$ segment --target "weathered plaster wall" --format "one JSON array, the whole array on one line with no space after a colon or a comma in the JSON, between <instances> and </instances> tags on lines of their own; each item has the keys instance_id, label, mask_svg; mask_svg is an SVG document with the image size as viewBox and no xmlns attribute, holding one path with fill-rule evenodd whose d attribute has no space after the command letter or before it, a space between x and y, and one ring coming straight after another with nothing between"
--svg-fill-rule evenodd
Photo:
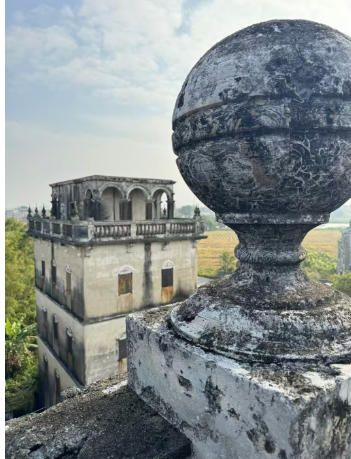
<instances>
[{"instance_id":1,"label":"weathered plaster wall","mask_svg":"<svg viewBox=\"0 0 351 459\"><path fill-rule=\"evenodd\" d=\"M85 249L70 245L63 246L59 243L49 241L40 239L35 239L34 247L35 263L35 282L37 287L42 289L42 283L41 279L42 273L42 260L45 260L45 283L44 292L69 309L80 318L84 318L84 304L83 287L84 265L83 261L85 252ZM67 293L66 288L66 273L68 269L71 273L71 294ZM56 286L54 290L52 288L52 261L54 260L56 264Z\"/></svg>"},{"instance_id":2,"label":"weathered plaster wall","mask_svg":"<svg viewBox=\"0 0 351 459\"><path fill-rule=\"evenodd\" d=\"M72 332L72 347L73 353L72 372L75 376L82 384L86 384L85 371L84 331L84 327L74 316L70 314L40 291L36 290L36 298L37 322L38 332L42 340L46 341L64 364L68 367L67 350L68 341L67 328ZM57 345L54 341L54 334L53 315L56 315L58 322L58 339ZM46 309L47 320L45 325L44 309Z\"/></svg>"},{"instance_id":3,"label":"weathered plaster wall","mask_svg":"<svg viewBox=\"0 0 351 459\"><path fill-rule=\"evenodd\" d=\"M127 371L126 359L119 361L119 356L118 339L125 339L125 317L115 319L96 323L85 326L85 351L86 373L86 385L101 379L108 378Z\"/></svg>"},{"instance_id":4,"label":"weathered plaster wall","mask_svg":"<svg viewBox=\"0 0 351 459\"><path fill-rule=\"evenodd\" d=\"M41 389L43 397L43 402L47 408L48 407L56 404L56 391L55 370L59 372L60 388L61 392L69 388L78 386L77 381L68 373L66 369L56 358L52 353L49 347L38 336L38 348L39 370L41 385ZM47 358L47 372L45 368L44 353Z\"/></svg>"},{"instance_id":5,"label":"weathered plaster wall","mask_svg":"<svg viewBox=\"0 0 351 459\"><path fill-rule=\"evenodd\" d=\"M196 286L197 276L197 268L196 247L192 241L173 241L165 247L163 243L156 242L135 244L132 248L125 245L95 246L89 252L89 256L84 258L84 272L85 314L88 319L114 316L120 314L124 314L142 307L167 303L174 298L180 297L184 298L190 295ZM167 261L174 264L174 284L172 297L165 298L162 294L162 286L161 282L162 268ZM118 273L123 269L130 269L133 274L133 294L128 293L123 295L118 295Z\"/></svg>"},{"instance_id":6,"label":"weathered plaster wall","mask_svg":"<svg viewBox=\"0 0 351 459\"><path fill-rule=\"evenodd\" d=\"M143 244L137 244L128 252L128 245L95 246L89 253L89 257L85 257L85 274L84 281L85 303L85 312L87 319L112 316L118 314L125 314L130 310L137 309L142 300L142 289L144 257L144 248ZM133 295L129 293L122 295L118 295L118 274L122 268L130 268L133 274Z\"/></svg>"}]
</instances>

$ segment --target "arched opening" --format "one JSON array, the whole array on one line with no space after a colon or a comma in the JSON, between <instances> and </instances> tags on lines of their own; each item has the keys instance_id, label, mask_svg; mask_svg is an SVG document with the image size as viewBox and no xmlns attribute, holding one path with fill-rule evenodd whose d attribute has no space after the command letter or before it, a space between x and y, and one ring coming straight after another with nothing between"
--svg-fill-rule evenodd
<instances>
[{"instance_id":1,"label":"arched opening","mask_svg":"<svg viewBox=\"0 0 351 459\"><path fill-rule=\"evenodd\" d=\"M165 218L165 219L173 217L170 214L169 202L169 198L167 194L164 190L160 189L161 190L156 190L153 195L153 218L157 220Z\"/></svg>"},{"instance_id":2,"label":"arched opening","mask_svg":"<svg viewBox=\"0 0 351 459\"><path fill-rule=\"evenodd\" d=\"M102 220L106 220L115 221L120 219L120 203L122 199L122 194L117 188L113 187L108 187L103 191L101 199L101 216Z\"/></svg>"},{"instance_id":3,"label":"arched opening","mask_svg":"<svg viewBox=\"0 0 351 459\"><path fill-rule=\"evenodd\" d=\"M146 212L146 206L147 198L144 191L138 188L135 188L130 192L129 197L130 202L131 200L132 216L132 220L143 220L147 219Z\"/></svg>"}]
</instances>

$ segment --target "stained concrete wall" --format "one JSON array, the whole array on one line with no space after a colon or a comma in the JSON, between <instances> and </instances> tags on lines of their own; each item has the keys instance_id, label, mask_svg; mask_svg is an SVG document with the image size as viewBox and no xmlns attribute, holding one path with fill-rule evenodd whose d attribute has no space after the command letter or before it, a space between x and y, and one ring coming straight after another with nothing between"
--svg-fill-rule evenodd
<instances>
[{"instance_id":1,"label":"stained concrete wall","mask_svg":"<svg viewBox=\"0 0 351 459\"><path fill-rule=\"evenodd\" d=\"M37 326L39 334L42 340L47 342L54 353L56 353L60 360L68 367L68 341L67 328L72 332L72 348L73 352L72 369L72 373L82 384L86 384L85 370L84 327L76 318L61 307L46 295L38 290L36 291ZM57 325L58 331L58 339L56 344L54 338L54 331L53 316L55 315L58 321ZM45 326L45 314L47 318ZM46 308L46 314L43 313Z\"/></svg>"},{"instance_id":2,"label":"stained concrete wall","mask_svg":"<svg viewBox=\"0 0 351 459\"><path fill-rule=\"evenodd\" d=\"M126 371L126 359L120 360L119 349L119 339L125 339L125 317L88 324L81 323L74 317L44 294L37 290L36 292L38 332L41 342L50 347L54 359L57 355L58 360L66 367L65 372L69 368L68 355L68 346L67 328L72 334L72 351L73 356L72 363L69 373L84 385L103 378L108 378ZM58 339L56 344L54 338L54 331L53 318L54 314L58 322ZM51 383L50 393L54 390Z\"/></svg>"},{"instance_id":3,"label":"stained concrete wall","mask_svg":"<svg viewBox=\"0 0 351 459\"><path fill-rule=\"evenodd\" d=\"M85 326L86 384L89 384L97 380L114 376L127 371L126 359L120 360L119 351L119 339L126 339L125 330L125 317L115 319L91 324Z\"/></svg>"},{"instance_id":4,"label":"stained concrete wall","mask_svg":"<svg viewBox=\"0 0 351 459\"><path fill-rule=\"evenodd\" d=\"M96 246L90 251L90 255L84 259L84 285L85 311L86 317L90 319L95 318L109 317L120 314L125 314L143 307L164 304L178 298L188 297L196 287L197 277L197 262L196 245L190 240L184 241L172 241L166 246L161 242L143 243L135 244L131 249L125 245L103 246ZM174 264L174 275L173 294L163 292L161 283L162 277L162 269L167 262ZM129 269L133 274L133 293L118 295L118 274Z\"/></svg>"},{"instance_id":5,"label":"stained concrete wall","mask_svg":"<svg viewBox=\"0 0 351 459\"><path fill-rule=\"evenodd\" d=\"M57 370L59 374L59 378L60 390L61 392L71 387L76 387L80 385L67 371L65 367L60 363L52 353L51 349L38 336L38 348L39 370L41 389L42 402L48 407L56 404L56 383L55 370ZM44 353L47 358L47 363L45 366Z\"/></svg>"},{"instance_id":6,"label":"stained concrete wall","mask_svg":"<svg viewBox=\"0 0 351 459\"><path fill-rule=\"evenodd\" d=\"M132 246L123 244L95 246L89 249L61 245L43 240L35 240L35 254L37 319L38 331L42 344L46 343L51 353L49 368L54 366L57 354L56 366L65 367L65 375L61 381L65 388L70 387L74 378L83 385L100 379L110 377L126 370L126 360L119 361L119 340L125 337L125 314L149 306L164 304L189 296L196 286L197 276L196 243L190 240L180 241L173 241L166 245L162 242L137 243ZM118 275L129 270L133 274L133 291L122 295L118 294ZM48 387L47 403L54 404L55 384L54 373L46 377L40 369L41 383ZM162 269L173 265L173 286L162 288ZM67 301L66 286L66 270L68 266L71 272L72 296L71 310ZM52 291L51 267L52 255L56 264L56 290ZM68 339L67 330L72 333L72 343L73 357L71 365L68 356ZM41 260L45 260L45 286L41 284ZM53 315L57 317L58 339L54 340ZM62 370L58 368L61 377Z\"/></svg>"},{"instance_id":7,"label":"stained concrete wall","mask_svg":"<svg viewBox=\"0 0 351 459\"><path fill-rule=\"evenodd\" d=\"M84 300L83 289L84 267L84 261L85 249L70 245L63 246L59 243L49 241L40 239L36 239L34 244L35 266L35 280L36 286L42 290L48 295L69 309L80 318L84 318ZM52 287L52 260L55 260L56 268L56 286L54 290ZM66 291L66 273L68 269L71 273L71 294ZM45 286L42 285L42 260L45 260Z\"/></svg>"}]
</instances>

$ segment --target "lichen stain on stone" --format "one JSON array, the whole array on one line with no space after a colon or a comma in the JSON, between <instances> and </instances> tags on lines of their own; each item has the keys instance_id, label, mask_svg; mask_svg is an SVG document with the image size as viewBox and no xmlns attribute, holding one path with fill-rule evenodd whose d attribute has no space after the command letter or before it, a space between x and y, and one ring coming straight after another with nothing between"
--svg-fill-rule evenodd
<instances>
[{"instance_id":1,"label":"lichen stain on stone","mask_svg":"<svg viewBox=\"0 0 351 459\"><path fill-rule=\"evenodd\" d=\"M234 408L231 408L227 410L230 417L234 418L238 420L240 419L240 414L237 413Z\"/></svg>"},{"instance_id":2,"label":"lichen stain on stone","mask_svg":"<svg viewBox=\"0 0 351 459\"><path fill-rule=\"evenodd\" d=\"M206 380L205 390L204 392L209 404L209 410L212 414L219 413L222 411L221 402L220 404L223 394L223 392L219 389L217 385L214 385L212 381L212 377L211 376Z\"/></svg>"},{"instance_id":3,"label":"lichen stain on stone","mask_svg":"<svg viewBox=\"0 0 351 459\"><path fill-rule=\"evenodd\" d=\"M190 380L180 375L177 375L179 384L183 387L188 391L193 391L193 386Z\"/></svg>"}]
</instances>

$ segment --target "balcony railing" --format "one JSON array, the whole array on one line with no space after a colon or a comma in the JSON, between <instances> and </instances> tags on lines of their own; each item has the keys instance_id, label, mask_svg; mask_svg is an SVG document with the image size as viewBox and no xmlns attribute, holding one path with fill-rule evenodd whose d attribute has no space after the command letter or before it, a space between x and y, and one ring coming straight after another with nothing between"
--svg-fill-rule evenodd
<instances>
[{"instance_id":1,"label":"balcony railing","mask_svg":"<svg viewBox=\"0 0 351 459\"><path fill-rule=\"evenodd\" d=\"M203 222L198 219L183 219L161 220L139 221L96 221L92 220L84 221L63 221L52 219L44 219L37 217L30 217L28 223L28 234L34 237L44 237L69 241L80 243L85 243L90 241L103 242L107 242L116 240L145 239L151 238L164 239L171 239L180 236L190 236L200 238L204 231Z\"/></svg>"}]
</instances>

